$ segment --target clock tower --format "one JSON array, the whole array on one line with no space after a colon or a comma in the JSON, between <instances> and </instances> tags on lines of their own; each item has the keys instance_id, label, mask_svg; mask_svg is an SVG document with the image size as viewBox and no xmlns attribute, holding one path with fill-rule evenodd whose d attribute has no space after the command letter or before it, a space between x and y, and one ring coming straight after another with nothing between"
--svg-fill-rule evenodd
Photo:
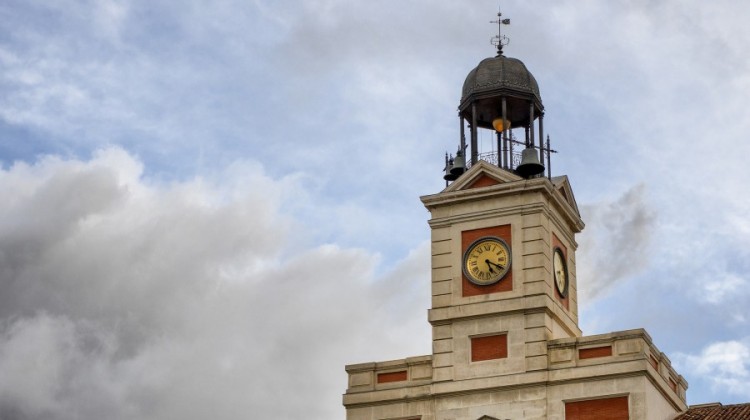
<instances>
[{"instance_id":1,"label":"clock tower","mask_svg":"<svg viewBox=\"0 0 750 420\"><path fill-rule=\"evenodd\" d=\"M508 379L508 375L529 375L548 368L547 340L580 337L575 269L575 236L583 227L567 178L557 177L551 180L545 177L525 178L480 160L441 193L421 198L431 213L432 249L432 307L429 312L429 321L433 327L433 375L437 389L444 381L454 386L456 381L482 382L482 378Z\"/></svg>"},{"instance_id":2,"label":"clock tower","mask_svg":"<svg viewBox=\"0 0 750 420\"><path fill-rule=\"evenodd\" d=\"M688 383L672 369L668 358L656 349L649 335L642 328L584 337L578 325L578 280L576 274L576 236L584 227L568 177L551 175L551 146L543 131L544 109L538 84L523 62L503 54L504 36L497 34L497 55L483 60L466 76L458 109L460 124L458 151L445 159L445 190L420 198L430 213L432 261L430 290L432 301L427 318L432 327L432 354L398 360L348 365L349 383L344 399L348 420L546 419L670 419L686 409L685 392ZM489 131L496 142L491 151L478 150L479 130ZM498 14L498 27L510 23Z\"/></svg>"}]
</instances>

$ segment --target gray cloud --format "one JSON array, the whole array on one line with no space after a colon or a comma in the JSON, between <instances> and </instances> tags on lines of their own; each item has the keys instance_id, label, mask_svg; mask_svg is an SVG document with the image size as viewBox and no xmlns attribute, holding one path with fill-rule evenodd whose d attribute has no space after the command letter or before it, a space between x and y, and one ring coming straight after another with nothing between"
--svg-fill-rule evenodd
<instances>
[{"instance_id":1,"label":"gray cloud","mask_svg":"<svg viewBox=\"0 0 750 420\"><path fill-rule=\"evenodd\" d=\"M649 249L653 229L655 225L655 214L646 201L645 186L641 184L631 188L622 195L611 201L581 206L581 213L587 224L586 228L579 238L580 254L577 258L577 270L581 300L585 304L601 296L618 283L641 272L648 267Z\"/></svg>"},{"instance_id":2,"label":"gray cloud","mask_svg":"<svg viewBox=\"0 0 750 420\"><path fill-rule=\"evenodd\" d=\"M332 245L309 246L304 232L288 230L292 220L278 209L295 186L252 171L239 179L225 176L228 186L198 179L172 184L155 184L142 178L138 161L120 149L107 149L89 161L45 159L32 166L18 165L0 173L0 194L13 204L0 210L0 254L2 261L0 320L0 416L4 418L90 419L235 418L252 413L252 418L334 418L341 415L340 395L346 387L343 364L412 355L429 346L429 329L424 315L428 304L429 248L425 243L386 273L378 274L379 257L359 249L347 249ZM284 404L279 404L279 395L295 395Z\"/></svg>"}]
</instances>

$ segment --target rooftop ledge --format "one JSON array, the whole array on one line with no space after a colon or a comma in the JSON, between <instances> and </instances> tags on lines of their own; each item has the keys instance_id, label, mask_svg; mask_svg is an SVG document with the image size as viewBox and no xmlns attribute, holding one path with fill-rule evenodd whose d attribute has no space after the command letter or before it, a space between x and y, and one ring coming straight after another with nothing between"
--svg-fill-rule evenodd
<instances>
[{"instance_id":1,"label":"rooftop ledge","mask_svg":"<svg viewBox=\"0 0 750 420\"><path fill-rule=\"evenodd\" d=\"M396 360L347 365L345 369L349 375L349 381L347 393L373 391L424 385L429 385L432 380L432 355L425 355Z\"/></svg>"},{"instance_id":2,"label":"rooftop ledge","mask_svg":"<svg viewBox=\"0 0 750 420\"><path fill-rule=\"evenodd\" d=\"M540 385L539 380L548 384L594 380L614 376L645 374L655 387L677 406L686 407L687 381L673 369L667 356L655 347L649 334L643 329L629 330L596 335L552 340L547 341L547 368L541 370L535 369L536 377L526 385ZM438 384L433 382L432 355L425 355L390 361L346 365L349 380L346 394L352 397L365 394L370 396L356 398L371 402L427 398L438 389L431 389ZM515 387L525 386L510 377L532 373L532 371L495 375L491 378L473 378L487 386L501 388L509 384ZM463 382L469 387L473 387L469 380ZM441 385L453 386L442 381ZM531 380L530 376L520 382Z\"/></svg>"},{"instance_id":3,"label":"rooftop ledge","mask_svg":"<svg viewBox=\"0 0 750 420\"><path fill-rule=\"evenodd\" d=\"M630 361L645 361L645 369L654 384L664 391L671 390L671 393L684 403L686 399L687 381L672 368L670 359L654 345L650 336L644 329L634 329L597 335L551 340L547 342L550 380L554 377L561 379L566 375L556 371L577 369Z\"/></svg>"}]
</instances>

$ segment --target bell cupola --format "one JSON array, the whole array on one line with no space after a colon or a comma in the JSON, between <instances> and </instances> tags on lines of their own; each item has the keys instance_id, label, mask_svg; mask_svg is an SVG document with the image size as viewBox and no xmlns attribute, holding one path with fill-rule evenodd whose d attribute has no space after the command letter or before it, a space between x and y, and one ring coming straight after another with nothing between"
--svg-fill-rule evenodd
<instances>
[{"instance_id":1,"label":"bell cupola","mask_svg":"<svg viewBox=\"0 0 750 420\"><path fill-rule=\"evenodd\" d=\"M491 42L497 47L497 55L483 60L468 74L464 82L458 112L460 123L460 143L455 157L446 156L446 182L455 180L467 169L481 160L526 178L541 176L545 170L545 159L549 170L549 143L544 141L543 123L544 109L538 85L534 77L522 61L504 55L503 48L508 42L508 38L501 33L502 26L510 23L510 19L502 19L502 14L498 13L498 34ZM491 150L480 150L478 144L479 130L488 130L496 139ZM465 131L468 126L470 143L467 148Z\"/></svg>"}]
</instances>

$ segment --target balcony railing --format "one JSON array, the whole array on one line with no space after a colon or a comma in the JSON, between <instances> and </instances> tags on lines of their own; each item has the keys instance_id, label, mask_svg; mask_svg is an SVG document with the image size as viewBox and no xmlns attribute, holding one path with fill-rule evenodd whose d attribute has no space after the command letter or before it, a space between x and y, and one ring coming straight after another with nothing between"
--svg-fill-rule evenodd
<instances>
[{"instance_id":1,"label":"balcony railing","mask_svg":"<svg viewBox=\"0 0 750 420\"><path fill-rule=\"evenodd\" d=\"M500 167L509 171L514 172L521 163L522 159L522 152L526 145L525 143L519 141L514 138L510 138L508 143L509 149L504 149L500 151L500 157L498 151L482 152L477 155L478 159L486 162L494 166ZM534 148L538 154L541 146L540 162L545 168L546 171L534 177L543 176L551 177L551 165L550 161L551 153L558 153L550 148L550 141L548 136L545 144ZM445 157L446 167L445 171L453 167L453 156L446 153ZM445 177L447 186L449 182L456 179L458 175L450 174ZM472 166L470 157L467 156L464 163L466 171ZM505 160L508 155L510 158L510 165Z\"/></svg>"},{"instance_id":2,"label":"balcony railing","mask_svg":"<svg viewBox=\"0 0 750 420\"><path fill-rule=\"evenodd\" d=\"M496 166L498 165L498 155L496 150L491 152L478 153L478 159L486 162ZM521 163L521 151L516 152L515 149L511 155L511 167L508 169L512 171ZM470 158L466 163L466 167L468 170L471 166ZM545 160L547 152L544 152Z\"/></svg>"}]
</instances>

